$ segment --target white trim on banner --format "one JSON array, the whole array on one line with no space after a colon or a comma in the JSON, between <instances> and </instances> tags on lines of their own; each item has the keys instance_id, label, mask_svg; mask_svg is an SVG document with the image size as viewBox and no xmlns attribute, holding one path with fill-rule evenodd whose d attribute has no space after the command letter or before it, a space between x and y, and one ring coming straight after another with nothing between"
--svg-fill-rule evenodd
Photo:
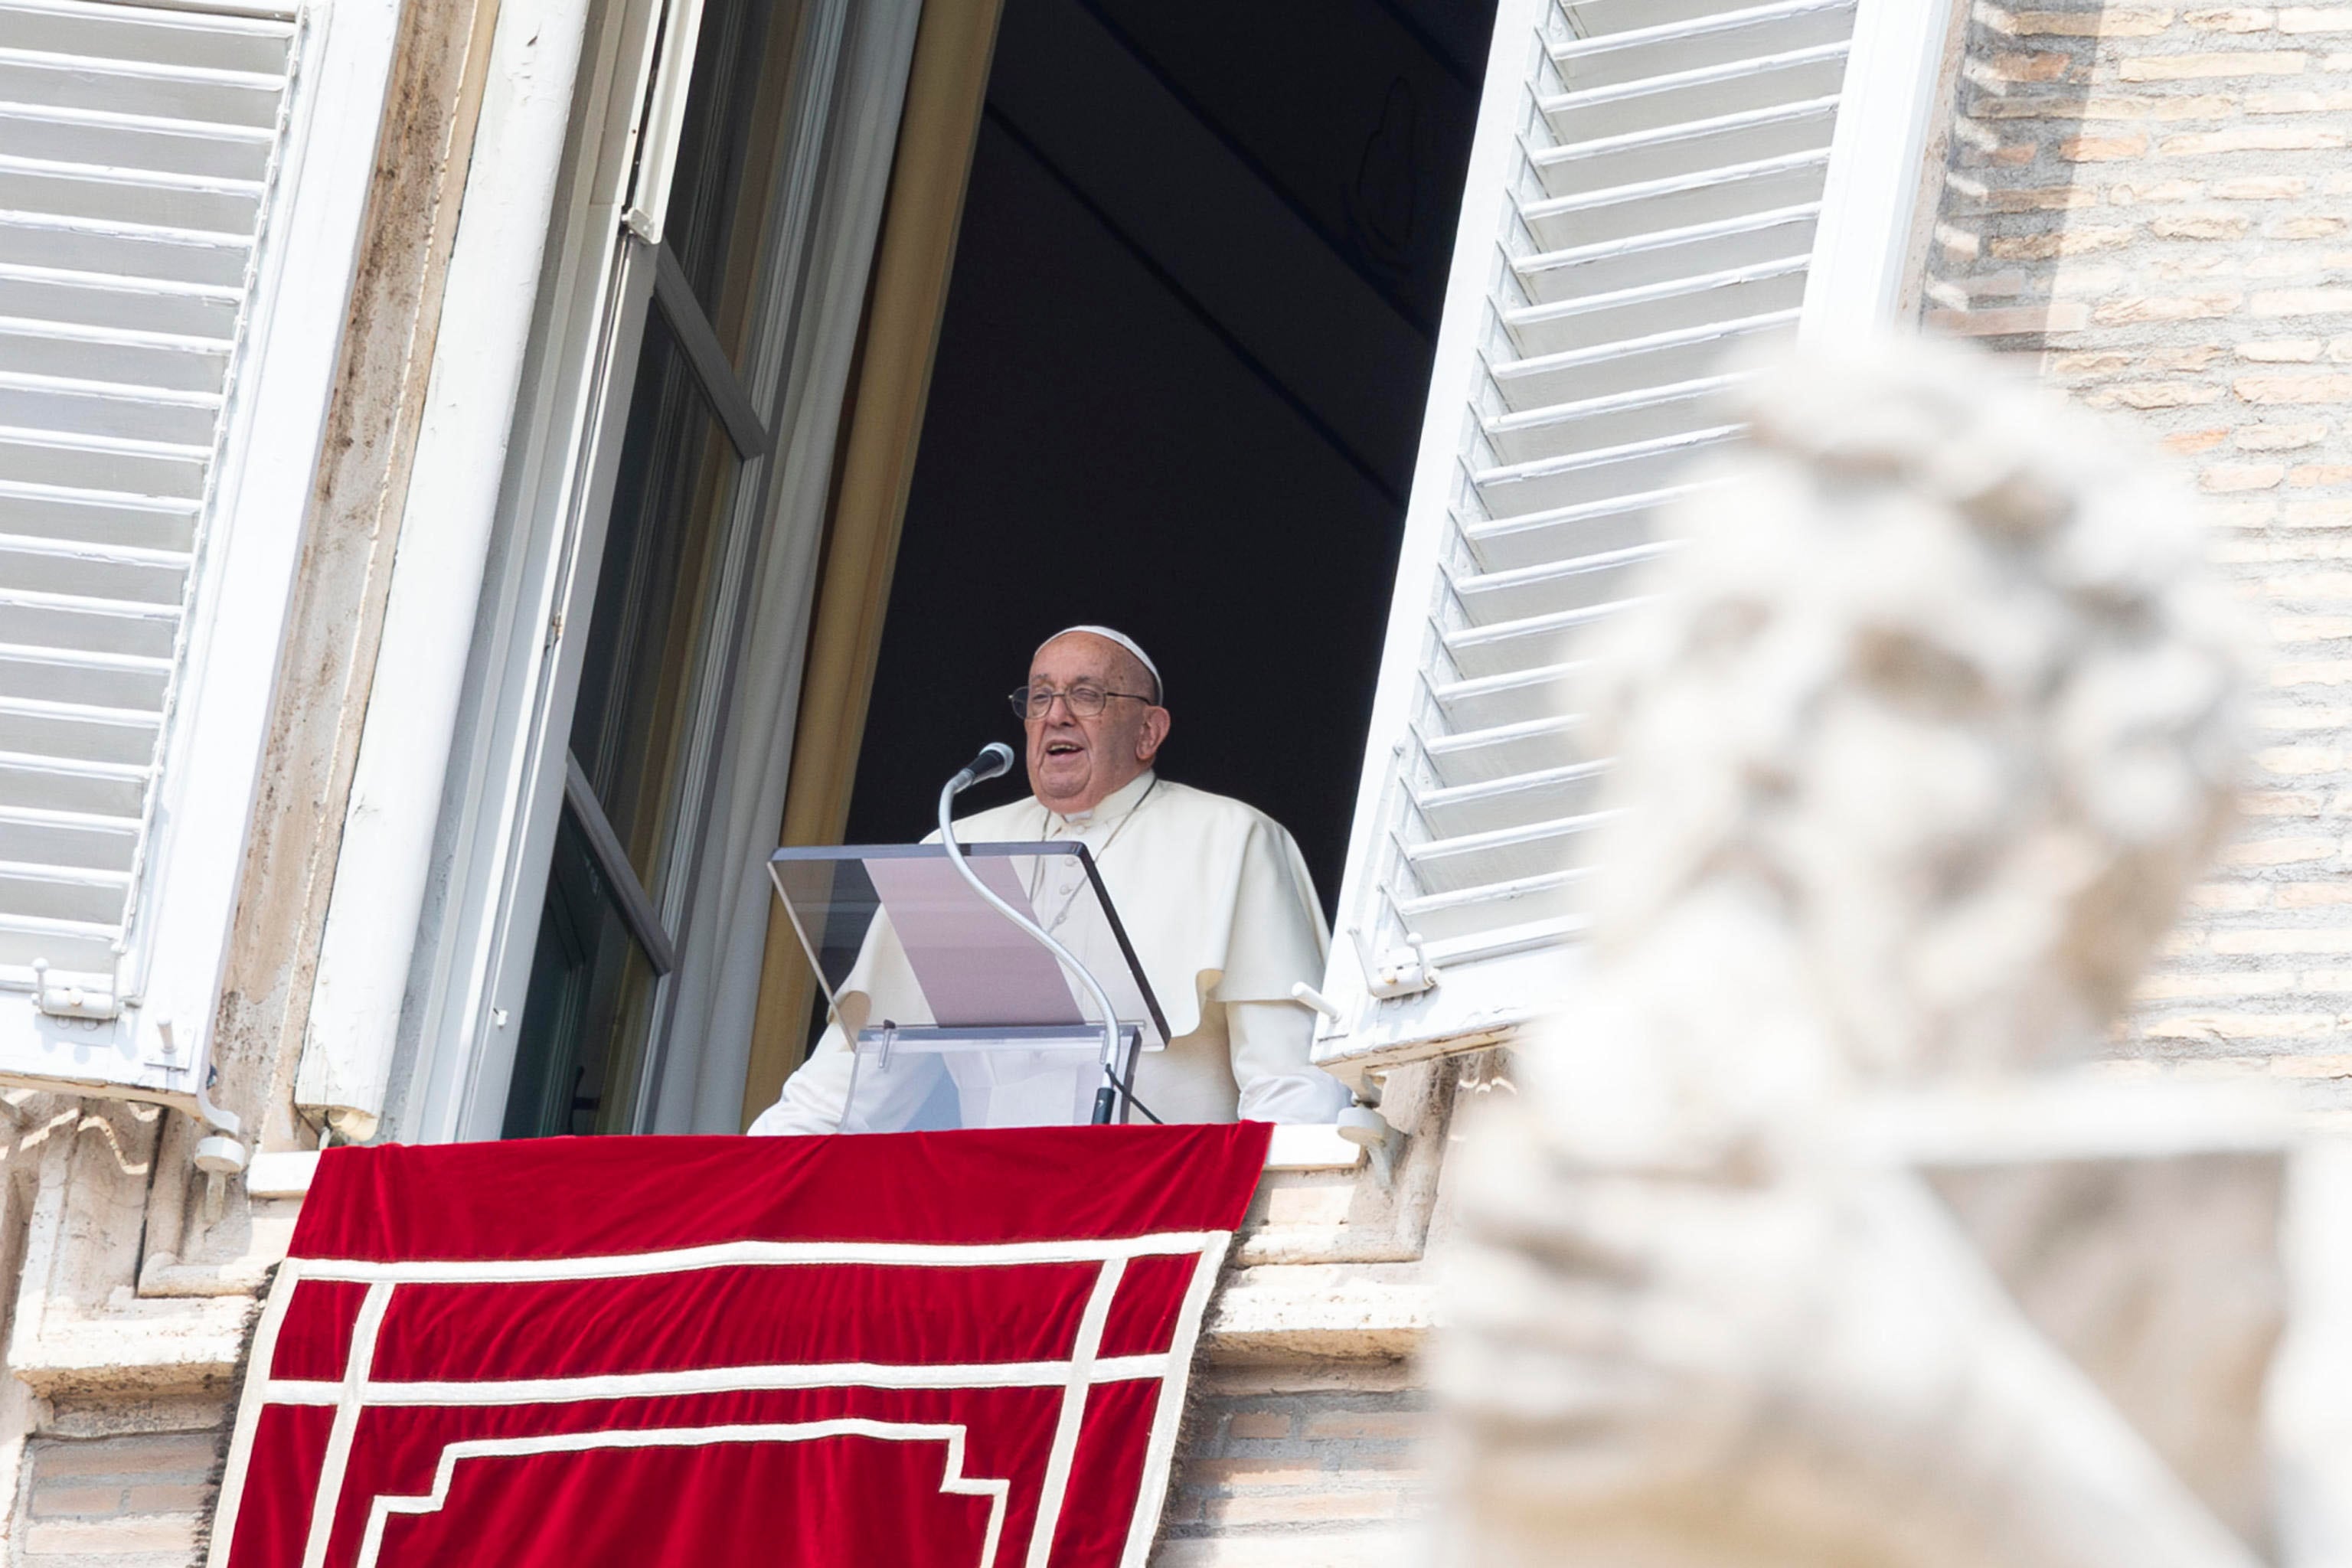
<instances>
[{"instance_id":1,"label":"white trim on banner","mask_svg":"<svg viewBox=\"0 0 2352 1568\"><path fill-rule=\"evenodd\" d=\"M442 1449L431 1493L417 1497L378 1496L373 1503L356 1568L374 1568L380 1557L384 1529L392 1514L421 1515L437 1511L446 1505L458 1461L468 1459L578 1452L604 1448L698 1447L726 1443L809 1441L831 1436L861 1436L886 1441L943 1443L948 1450L940 1490L942 1494L984 1496L991 1500L991 1513L979 1562L980 1568L994 1568L1010 1489L1009 1480L963 1476L967 1429L961 1425L894 1423L850 1417L814 1422L727 1426L696 1428L645 1429L459 1441Z\"/></svg>"},{"instance_id":2,"label":"white trim on banner","mask_svg":"<svg viewBox=\"0 0 2352 1568\"><path fill-rule=\"evenodd\" d=\"M1171 1469L1193 1349L1233 1233L1203 1230L1126 1237L970 1245L842 1242L740 1242L586 1258L382 1261L289 1258L280 1268L257 1330L228 1456L207 1568L227 1568L260 1415L270 1405L335 1409L305 1542L303 1568L323 1565L343 1499L343 1481L362 1413L372 1407L521 1405L653 1398L733 1390L754 1392L847 1386L895 1389L1061 1388L1063 1398L1043 1477L1026 1568L1045 1568L1066 1498L1090 1392L1098 1384L1160 1382L1121 1568L1141 1568L1154 1540ZM1067 1358L945 1365L847 1363L759 1365L538 1379L380 1381L372 1375L378 1337L394 1292L404 1285L469 1285L635 1279L725 1268L865 1265L952 1269L1088 1262L1097 1268ZM366 1283L341 1379L274 1378L270 1374L289 1301L305 1280ZM1197 1258L1166 1353L1106 1357L1097 1354L1129 1259L1189 1255ZM445 1504L457 1458L624 1444L624 1434L574 1434L453 1444L444 1449L433 1491L423 1498L373 1498L360 1563L373 1563L390 1514L431 1512ZM805 1440L841 1422L732 1427L636 1429L626 1442ZM942 1491L1000 1489L982 1565L994 1564L1006 1482L963 1481L960 1426ZM868 1423L877 1428L917 1432L904 1424Z\"/></svg>"}]
</instances>

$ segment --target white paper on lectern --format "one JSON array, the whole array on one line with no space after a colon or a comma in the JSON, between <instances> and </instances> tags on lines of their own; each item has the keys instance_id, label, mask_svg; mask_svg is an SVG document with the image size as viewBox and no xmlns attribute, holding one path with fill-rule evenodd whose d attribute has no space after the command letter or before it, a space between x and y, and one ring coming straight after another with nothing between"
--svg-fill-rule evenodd
<instances>
[{"instance_id":1,"label":"white paper on lectern","mask_svg":"<svg viewBox=\"0 0 2352 1568\"><path fill-rule=\"evenodd\" d=\"M863 862L938 1026L1072 1026L1087 1022L1056 959L978 897L946 858L875 858ZM1006 859L974 860L971 866L990 889L1027 915L1031 902Z\"/></svg>"}]
</instances>

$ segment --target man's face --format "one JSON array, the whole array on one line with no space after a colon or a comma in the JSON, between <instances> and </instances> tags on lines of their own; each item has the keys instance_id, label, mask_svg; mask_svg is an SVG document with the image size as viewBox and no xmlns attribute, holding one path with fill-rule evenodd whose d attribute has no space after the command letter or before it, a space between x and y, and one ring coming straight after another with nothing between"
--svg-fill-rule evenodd
<instances>
[{"instance_id":1,"label":"man's face","mask_svg":"<svg viewBox=\"0 0 2352 1568\"><path fill-rule=\"evenodd\" d=\"M1076 714L1066 700L1055 700L1043 716L1025 721L1027 775L1039 802L1065 815L1088 810L1145 771L1165 738L1171 722L1167 710L1149 701L1154 684L1148 670L1120 646L1090 634L1074 632L1046 644L1034 658L1027 680L1032 689L1063 692L1084 686L1104 693L1135 694L1111 697L1100 713L1090 717Z\"/></svg>"}]
</instances>

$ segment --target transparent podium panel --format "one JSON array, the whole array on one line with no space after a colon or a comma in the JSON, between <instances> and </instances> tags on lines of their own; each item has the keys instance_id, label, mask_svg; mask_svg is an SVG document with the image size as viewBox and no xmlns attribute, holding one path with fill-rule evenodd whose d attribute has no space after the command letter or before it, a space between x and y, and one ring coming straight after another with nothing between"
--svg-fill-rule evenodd
<instances>
[{"instance_id":1,"label":"transparent podium panel","mask_svg":"<svg viewBox=\"0 0 2352 1568\"><path fill-rule=\"evenodd\" d=\"M1099 982L1112 1001L1119 1047L1107 1065L1103 1026L1090 989L1055 955L978 894L937 844L779 849L770 860L772 878L826 998L829 1017L855 1049L853 1100L886 1110L872 1128L1072 1124L1092 1121L1097 1091L1108 1082L1118 1088L1122 1121L1135 1052L1165 1048L1170 1037L1164 1017L1086 847L1076 844L1001 843L964 846L969 866L994 894L1052 932Z\"/></svg>"},{"instance_id":2,"label":"transparent podium panel","mask_svg":"<svg viewBox=\"0 0 2352 1568\"><path fill-rule=\"evenodd\" d=\"M1097 1089L1105 1083L1102 1036L1096 1028L989 1031L971 1034L950 1029L903 1030L881 1025L860 1031L853 1079L879 1087L887 1096L894 1075L917 1074L924 1080L923 1101L908 1120L907 1129L1080 1125L1091 1121ZM1139 1031L1128 1026L1121 1028L1114 1079L1123 1085L1132 1071Z\"/></svg>"}]
</instances>

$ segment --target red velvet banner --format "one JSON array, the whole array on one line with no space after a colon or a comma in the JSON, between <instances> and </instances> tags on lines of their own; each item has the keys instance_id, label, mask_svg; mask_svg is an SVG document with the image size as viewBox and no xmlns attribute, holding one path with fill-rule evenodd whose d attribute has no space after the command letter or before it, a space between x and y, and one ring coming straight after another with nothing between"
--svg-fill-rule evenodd
<instances>
[{"instance_id":1,"label":"red velvet banner","mask_svg":"<svg viewBox=\"0 0 2352 1568\"><path fill-rule=\"evenodd\" d=\"M257 1334L214 1534L214 1568L376 1568L389 1564L677 1565L1141 1568L1156 1531L1192 1352L1216 1272L1262 1171L1267 1128L1241 1126L1081 1128L773 1140L625 1138L332 1151L324 1156Z\"/></svg>"}]
</instances>

